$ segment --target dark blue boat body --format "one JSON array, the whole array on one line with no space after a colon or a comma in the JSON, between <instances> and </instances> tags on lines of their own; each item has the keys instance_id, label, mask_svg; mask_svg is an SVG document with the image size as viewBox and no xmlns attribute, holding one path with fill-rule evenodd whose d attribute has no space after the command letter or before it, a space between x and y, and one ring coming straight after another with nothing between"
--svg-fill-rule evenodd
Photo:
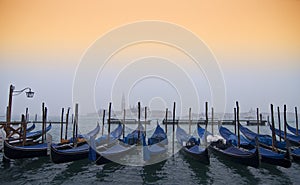
<instances>
[{"instance_id":1,"label":"dark blue boat body","mask_svg":"<svg viewBox=\"0 0 300 185\"><path fill-rule=\"evenodd\" d=\"M252 166L253 167L258 168L260 164L260 156L258 148L255 149L254 152L247 151L236 147L230 144L224 144L222 140L217 140L219 141L215 141L210 144L209 147L210 152L211 152L220 157L226 159L224 160L229 160L236 163L241 164L248 166Z\"/></svg>"},{"instance_id":2,"label":"dark blue boat body","mask_svg":"<svg viewBox=\"0 0 300 185\"><path fill-rule=\"evenodd\" d=\"M163 129L161 128L159 124L157 124L157 126L154 132L150 138L148 138L148 146L146 143L146 139L144 135L145 134L142 134L143 146L143 157L144 161L152 161L156 159L161 159L158 157L162 157L167 151L166 145L168 144L168 139L167 135Z\"/></svg>"},{"instance_id":3,"label":"dark blue boat body","mask_svg":"<svg viewBox=\"0 0 300 185\"><path fill-rule=\"evenodd\" d=\"M34 122L31 126L26 129L26 132L30 132L35 129L35 125Z\"/></svg>"},{"instance_id":4,"label":"dark blue boat body","mask_svg":"<svg viewBox=\"0 0 300 185\"><path fill-rule=\"evenodd\" d=\"M289 168L291 165L291 160L289 151L288 151L284 153L275 152L271 150L260 147L259 148L259 152L261 156L261 161L268 164L280 166L287 168ZM225 127L221 126L219 129L220 134L226 139L226 141L235 146L237 146L237 136ZM243 139L240 141L243 141L241 145L239 146L247 149L249 149L249 145L255 146L255 141L250 141L242 136L239 138ZM254 148L250 150L249 151L249 152L254 153L256 149ZM247 144L248 141L248 146Z\"/></svg>"},{"instance_id":5,"label":"dark blue boat body","mask_svg":"<svg viewBox=\"0 0 300 185\"><path fill-rule=\"evenodd\" d=\"M5 157L9 158L10 159L14 159L29 158L36 157L47 156L47 150L48 148L47 143L41 143L43 144L38 143L34 143L30 144L27 142L26 142L25 146L21 146L21 144L20 142L16 143L12 143L8 142L12 139L8 139L10 140L4 142L4 151ZM42 135L42 130L38 130L40 131L28 132L26 134L26 138L28 139L35 140L41 137ZM44 131L48 132L52 127L51 122L46 128L46 130Z\"/></svg>"},{"instance_id":6,"label":"dark blue boat body","mask_svg":"<svg viewBox=\"0 0 300 185\"><path fill-rule=\"evenodd\" d=\"M130 133L124 138L123 139L119 139L119 143L116 143L109 148L105 151L102 152L107 152L108 152L114 148L116 148L119 146L124 146L125 150L120 151L116 151L112 152L111 153L113 157L119 156L120 157L124 154L134 149L135 144L141 142L141 139L143 135L144 134L142 125L139 125L137 129ZM100 165L112 162L114 162L109 159L109 157L105 157L99 153L101 153L101 152L95 151L96 147L96 144L97 140L95 141L91 140L91 145L89 149L89 155L88 153L89 159L89 160L93 161L98 165ZM121 133L115 132L119 137L121 136L122 132ZM140 140L138 137L139 131L140 133ZM118 130L118 129L119 128L115 129ZM128 148L128 150L125 149Z\"/></svg>"},{"instance_id":7,"label":"dark blue boat body","mask_svg":"<svg viewBox=\"0 0 300 185\"><path fill-rule=\"evenodd\" d=\"M286 124L289 131L291 132L295 135L297 135L297 129L293 127L288 124ZM298 136L300 134L300 130L298 128Z\"/></svg>"},{"instance_id":8,"label":"dark blue boat body","mask_svg":"<svg viewBox=\"0 0 300 185\"><path fill-rule=\"evenodd\" d=\"M205 134L208 135L213 135L211 133L200 126L200 124L197 124L197 132L200 138L203 138Z\"/></svg>"},{"instance_id":9,"label":"dark blue boat body","mask_svg":"<svg viewBox=\"0 0 300 185\"><path fill-rule=\"evenodd\" d=\"M108 135L104 135L96 139L95 140L95 146L99 146L110 143L110 142L114 142L115 140L120 138L123 132L123 129L121 124L120 124L110 133L109 140L108 139Z\"/></svg>"},{"instance_id":10,"label":"dark blue boat body","mask_svg":"<svg viewBox=\"0 0 300 185\"><path fill-rule=\"evenodd\" d=\"M189 157L204 164L210 164L210 162L208 150L206 147L201 147L200 144L200 138L196 139L196 138L188 134L181 128L177 124L176 136L177 140L181 146L180 152Z\"/></svg>"},{"instance_id":11,"label":"dark blue boat body","mask_svg":"<svg viewBox=\"0 0 300 185\"><path fill-rule=\"evenodd\" d=\"M6 139L4 142L4 155L6 158L13 159L29 158L38 157L47 156L47 147L48 149L47 143L38 144L26 146L15 146L12 144L10 144Z\"/></svg>"},{"instance_id":12,"label":"dark blue boat body","mask_svg":"<svg viewBox=\"0 0 300 185\"><path fill-rule=\"evenodd\" d=\"M123 140L123 142L130 145L134 145L140 143L142 141L141 138L142 134L144 134L144 129L142 125L140 123L137 128L138 129L136 129L132 132L127 135Z\"/></svg>"},{"instance_id":13,"label":"dark blue boat body","mask_svg":"<svg viewBox=\"0 0 300 185\"><path fill-rule=\"evenodd\" d=\"M26 133L26 138L29 139L36 140L42 136L42 130L37 130L39 131L34 131ZM45 132L47 133L47 132L51 130L52 127L51 122L46 128Z\"/></svg>"},{"instance_id":14,"label":"dark blue boat body","mask_svg":"<svg viewBox=\"0 0 300 185\"><path fill-rule=\"evenodd\" d=\"M296 148L292 148L291 151L292 158L294 162L300 163L300 148L298 147Z\"/></svg>"},{"instance_id":15,"label":"dark blue boat body","mask_svg":"<svg viewBox=\"0 0 300 185\"><path fill-rule=\"evenodd\" d=\"M298 136L288 133L286 133L286 138L291 144L295 146L299 146L300 144L300 136ZM280 131L279 129L274 128L275 134L279 136L284 137L284 131ZM271 125L269 126L272 131L272 126Z\"/></svg>"},{"instance_id":16,"label":"dark blue boat body","mask_svg":"<svg viewBox=\"0 0 300 185\"><path fill-rule=\"evenodd\" d=\"M79 160L86 159L88 158L89 146L85 141L84 143L80 143L80 145L75 147L72 147L72 145L66 146L59 148L54 144L51 145L51 152L50 157L52 162L55 163L62 163L74 161Z\"/></svg>"},{"instance_id":17,"label":"dark blue boat body","mask_svg":"<svg viewBox=\"0 0 300 185\"><path fill-rule=\"evenodd\" d=\"M241 125L240 126L240 130L247 139L251 140L255 140L255 138L257 138L260 145L261 146L270 149L272 145L272 137L269 135L258 134ZM286 147L286 142L282 141L281 142L276 140L275 143L275 147L280 149L282 150L286 150L287 146Z\"/></svg>"},{"instance_id":18,"label":"dark blue boat body","mask_svg":"<svg viewBox=\"0 0 300 185\"><path fill-rule=\"evenodd\" d=\"M157 124L157 126L154 132L150 138L148 138L148 145L151 145L159 143L166 144L168 143L168 140L167 135L163 129L161 128L159 124Z\"/></svg>"},{"instance_id":19,"label":"dark blue boat body","mask_svg":"<svg viewBox=\"0 0 300 185\"><path fill-rule=\"evenodd\" d=\"M53 163L61 163L74 161L83 159L87 159L89 154L89 145L85 140L79 143L77 143L74 147L74 143L72 142L65 144L52 144L51 147L51 152L50 157ZM85 137L88 139L91 139L87 137L95 137L99 131L100 129L99 125L97 124L96 128L89 132ZM73 141L75 139L70 139L70 141Z\"/></svg>"},{"instance_id":20,"label":"dark blue boat body","mask_svg":"<svg viewBox=\"0 0 300 185\"><path fill-rule=\"evenodd\" d=\"M239 145L238 144L238 136L233 133L226 128L222 126L220 126L219 131L220 135L228 142L235 146ZM249 149L254 149L256 145L254 140L251 141L245 138L244 136L240 135L240 145L242 148Z\"/></svg>"}]
</instances>

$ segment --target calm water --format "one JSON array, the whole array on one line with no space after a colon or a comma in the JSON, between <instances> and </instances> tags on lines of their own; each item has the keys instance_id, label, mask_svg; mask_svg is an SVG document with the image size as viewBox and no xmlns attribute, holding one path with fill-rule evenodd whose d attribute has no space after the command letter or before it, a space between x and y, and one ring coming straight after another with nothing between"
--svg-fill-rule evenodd
<instances>
[{"instance_id":1,"label":"calm water","mask_svg":"<svg viewBox=\"0 0 300 185\"><path fill-rule=\"evenodd\" d=\"M86 160L79 161L62 164L52 164L48 157L18 160L7 163L0 162L0 184L84 184L150 184L240 184L299 184L300 178L300 165L293 163L291 168L287 169L280 167L266 165L262 165L259 169L243 166L229 161L225 161L215 156L211 155L211 164L206 166L188 159L179 153L172 157L167 160L158 164L142 167L125 166L116 164L109 164L98 166L93 163ZM95 126L94 119L81 118L85 124L80 127L82 132L89 130ZM59 135L59 126L56 124L51 132L54 137ZM268 133L268 127L261 127L261 130ZM1 160L4 154L0 153ZM169 130L172 130L170 125ZM184 126L187 131L187 126Z\"/></svg>"}]
</instances>

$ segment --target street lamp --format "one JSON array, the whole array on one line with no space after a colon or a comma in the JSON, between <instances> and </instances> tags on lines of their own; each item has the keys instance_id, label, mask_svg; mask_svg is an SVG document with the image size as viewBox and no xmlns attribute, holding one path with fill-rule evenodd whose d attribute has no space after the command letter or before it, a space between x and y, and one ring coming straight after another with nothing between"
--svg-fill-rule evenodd
<instances>
[{"instance_id":1,"label":"street lamp","mask_svg":"<svg viewBox=\"0 0 300 185\"><path fill-rule=\"evenodd\" d=\"M13 96L16 96L20 94L26 90L30 90L29 91L25 92L28 99L29 98L33 98L34 94L33 90L32 92L31 89L32 88L27 87L19 91L13 91Z\"/></svg>"},{"instance_id":2,"label":"street lamp","mask_svg":"<svg viewBox=\"0 0 300 185\"><path fill-rule=\"evenodd\" d=\"M12 85L10 85L9 98L9 100L7 110L7 123L10 123L11 122L11 118L12 102L12 96L16 96L20 94L26 90L28 90L26 93L25 91L27 98L33 98L34 94L34 92L30 90L32 89L28 87L27 87L21 90L17 91L13 90L16 88Z\"/></svg>"}]
</instances>

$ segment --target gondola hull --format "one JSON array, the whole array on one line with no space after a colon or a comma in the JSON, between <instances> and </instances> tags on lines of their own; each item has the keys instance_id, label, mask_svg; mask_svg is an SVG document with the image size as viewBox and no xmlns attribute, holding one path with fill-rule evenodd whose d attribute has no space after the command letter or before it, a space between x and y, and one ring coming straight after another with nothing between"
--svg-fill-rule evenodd
<instances>
[{"instance_id":1,"label":"gondola hull","mask_svg":"<svg viewBox=\"0 0 300 185\"><path fill-rule=\"evenodd\" d=\"M113 162L114 161L112 161L107 158L102 156L98 153L96 153L96 161L95 161L97 165L101 165Z\"/></svg>"},{"instance_id":2,"label":"gondola hull","mask_svg":"<svg viewBox=\"0 0 300 185\"><path fill-rule=\"evenodd\" d=\"M4 155L6 158L13 159L29 158L38 157L47 156L47 144L40 144L31 146L27 146L23 147L24 146L15 146L10 144L6 141L4 141Z\"/></svg>"},{"instance_id":3,"label":"gondola hull","mask_svg":"<svg viewBox=\"0 0 300 185\"><path fill-rule=\"evenodd\" d=\"M40 136L41 138L43 134L42 130L37 130L39 131L35 131L26 133L26 137L27 139L36 140L40 138ZM45 134L46 133L51 130L52 126L50 123L46 128L45 130Z\"/></svg>"},{"instance_id":4,"label":"gondola hull","mask_svg":"<svg viewBox=\"0 0 300 185\"><path fill-rule=\"evenodd\" d=\"M294 162L299 163L300 163L300 148L295 148L297 149L292 149L291 153L292 159Z\"/></svg>"},{"instance_id":5,"label":"gondola hull","mask_svg":"<svg viewBox=\"0 0 300 185\"><path fill-rule=\"evenodd\" d=\"M300 156L298 155L296 155L292 154L291 157L292 155L293 162L300 163Z\"/></svg>"},{"instance_id":6,"label":"gondola hull","mask_svg":"<svg viewBox=\"0 0 300 185\"><path fill-rule=\"evenodd\" d=\"M180 152L187 156L188 157L200 162L204 164L210 164L210 159L207 147L205 148L203 148L200 144L200 140L199 138L197 139L191 135L187 134L183 129L178 126L177 125L176 136L177 140L179 144L181 147ZM203 130L203 134L204 133L207 131ZM202 136L201 137L204 135L198 134Z\"/></svg>"},{"instance_id":7,"label":"gondola hull","mask_svg":"<svg viewBox=\"0 0 300 185\"><path fill-rule=\"evenodd\" d=\"M77 140L77 142L76 146L74 146L73 139L70 139L71 142L67 144L52 144L51 146L51 150L50 157L53 163L62 163L80 160L84 159L88 159L89 151L89 145L85 140L85 139L79 142ZM89 138L91 137L95 137L99 131L100 129L100 127L98 123L96 127L96 128L89 132L85 137Z\"/></svg>"},{"instance_id":8,"label":"gondola hull","mask_svg":"<svg viewBox=\"0 0 300 185\"><path fill-rule=\"evenodd\" d=\"M198 161L202 163L207 165L211 163L210 162L208 150L207 148L201 153L194 153L189 151L187 147L184 147L180 149L180 152L185 155L191 158L196 161Z\"/></svg>"},{"instance_id":9,"label":"gondola hull","mask_svg":"<svg viewBox=\"0 0 300 185\"><path fill-rule=\"evenodd\" d=\"M259 149L261 157L261 162L266 163L273 165L280 166L287 168L289 168L291 165L290 154L288 149L285 153L283 152L275 152L271 149L267 149L260 147L259 148ZM233 143L234 146L237 146L237 140L238 140L237 136L226 128L221 126L219 129L220 134L225 138L227 142L232 143ZM241 143L240 147L245 149L249 149L247 145L255 147L254 143L257 143L252 141L252 142L241 136L241 140L243 144L243 146ZM247 131L247 133L250 133L250 131ZM250 150L251 152L254 150Z\"/></svg>"},{"instance_id":10,"label":"gondola hull","mask_svg":"<svg viewBox=\"0 0 300 185\"><path fill-rule=\"evenodd\" d=\"M72 148L68 149L60 149L54 148L56 147L52 145L51 148L51 155L50 153L51 161L54 163L62 163L86 159L88 158L89 147L90 146L86 143L81 146L73 149Z\"/></svg>"},{"instance_id":11,"label":"gondola hull","mask_svg":"<svg viewBox=\"0 0 300 185\"><path fill-rule=\"evenodd\" d=\"M285 158L281 159L273 159L269 157L261 156L261 161L262 163L266 163L272 165L281 166L286 168L290 168L291 166L291 161Z\"/></svg>"},{"instance_id":12,"label":"gondola hull","mask_svg":"<svg viewBox=\"0 0 300 185\"><path fill-rule=\"evenodd\" d=\"M95 161L97 165L100 165L112 162L114 162L115 161L111 159L115 159L118 160L136 149L136 145L128 145L123 149L119 151L113 151L112 148L117 146L118 145L122 146L120 144L116 144L109 149L105 151L101 154L101 152L96 151L96 161Z\"/></svg>"},{"instance_id":13,"label":"gondola hull","mask_svg":"<svg viewBox=\"0 0 300 185\"><path fill-rule=\"evenodd\" d=\"M210 152L215 154L216 155L224 158L228 160L233 162L242 164L247 166L251 166L257 168L259 167L260 163L260 158L259 151L257 148L254 153L247 155L241 155L225 152L221 149L215 146L214 143L211 143L208 148Z\"/></svg>"}]
</instances>

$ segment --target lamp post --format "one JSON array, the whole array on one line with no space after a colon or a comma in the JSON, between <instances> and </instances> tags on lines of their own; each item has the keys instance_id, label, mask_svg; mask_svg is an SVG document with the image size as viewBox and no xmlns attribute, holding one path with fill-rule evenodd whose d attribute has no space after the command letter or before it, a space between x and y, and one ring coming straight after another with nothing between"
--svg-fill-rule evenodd
<instances>
[{"instance_id":1,"label":"lamp post","mask_svg":"<svg viewBox=\"0 0 300 185\"><path fill-rule=\"evenodd\" d=\"M12 102L12 96L16 96L20 94L26 90L29 90L25 92L28 99L29 98L33 98L34 94L34 92L30 90L32 89L28 87L27 87L21 90L17 91L13 90L16 88L12 85L10 85L9 96L9 100L7 110L7 123L10 123L11 122L11 118Z\"/></svg>"}]
</instances>

